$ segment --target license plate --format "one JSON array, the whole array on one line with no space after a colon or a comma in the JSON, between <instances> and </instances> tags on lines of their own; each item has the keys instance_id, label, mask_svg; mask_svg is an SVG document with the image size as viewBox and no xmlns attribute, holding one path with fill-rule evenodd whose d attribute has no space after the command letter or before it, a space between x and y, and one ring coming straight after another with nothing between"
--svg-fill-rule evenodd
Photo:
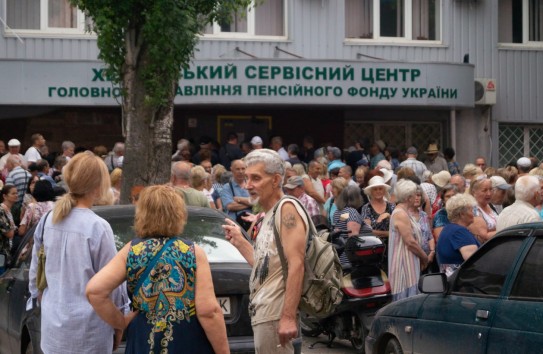
<instances>
[{"instance_id":1,"label":"license plate","mask_svg":"<svg viewBox=\"0 0 543 354\"><path fill-rule=\"evenodd\" d=\"M231 307L230 298L228 297L217 297L217 299L224 315L230 315L231 313Z\"/></svg>"}]
</instances>

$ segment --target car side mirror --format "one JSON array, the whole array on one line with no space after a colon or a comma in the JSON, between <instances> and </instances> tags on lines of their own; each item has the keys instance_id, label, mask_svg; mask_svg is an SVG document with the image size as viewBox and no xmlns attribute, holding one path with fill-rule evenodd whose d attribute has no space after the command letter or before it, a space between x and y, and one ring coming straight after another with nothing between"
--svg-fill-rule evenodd
<instances>
[{"instance_id":1,"label":"car side mirror","mask_svg":"<svg viewBox=\"0 0 543 354\"><path fill-rule=\"evenodd\" d=\"M443 273L433 273L431 274L427 274L422 276L419 280L418 286L419 290L423 293L431 294L436 293L445 293L448 288L447 276Z\"/></svg>"}]
</instances>

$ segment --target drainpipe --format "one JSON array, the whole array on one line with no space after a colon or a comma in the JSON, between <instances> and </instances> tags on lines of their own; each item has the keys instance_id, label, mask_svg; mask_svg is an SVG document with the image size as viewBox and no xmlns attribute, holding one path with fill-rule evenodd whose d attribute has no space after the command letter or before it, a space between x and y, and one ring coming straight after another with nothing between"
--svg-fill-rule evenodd
<instances>
[{"instance_id":1,"label":"drainpipe","mask_svg":"<svg viewBox=\"0 0 543 354\"><path fill-rule=\"evenodd\" d=\"M451 109L450 112L450 128L451 142L450 146L455 150L456 153L456 111L455 109Z\"/></svg>"}]
</instances>

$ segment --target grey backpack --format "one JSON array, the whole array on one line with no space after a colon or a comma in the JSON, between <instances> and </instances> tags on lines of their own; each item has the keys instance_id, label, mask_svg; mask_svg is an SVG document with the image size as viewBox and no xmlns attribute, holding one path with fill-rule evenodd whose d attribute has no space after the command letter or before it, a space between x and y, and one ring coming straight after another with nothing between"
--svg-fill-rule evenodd
<instances>
[{"instance_id":1,"label":"grey backpack","mask_svg":"<svg viewBox=\"0 0 543 354\"><path fill-rule=\"evenodd\" d=\"M308 233L308 239L305 253L303 286L302 293L299 305L299 309L308 315L320 318L326 317L333 313L337 305L341 302L343 294L341 290L342 268L336 251L333 245L327 241L328 231L317 231L305 208L297 199L290 197L283 197L289 199L301 206L305 213L309 224ZM277 209L280 203L277 203L273 211L273 216L274 234L281 262L283 275L286 283L288 275L288 267L279 235L275 222L275 217Z\"/></svg>"}]
</instances>

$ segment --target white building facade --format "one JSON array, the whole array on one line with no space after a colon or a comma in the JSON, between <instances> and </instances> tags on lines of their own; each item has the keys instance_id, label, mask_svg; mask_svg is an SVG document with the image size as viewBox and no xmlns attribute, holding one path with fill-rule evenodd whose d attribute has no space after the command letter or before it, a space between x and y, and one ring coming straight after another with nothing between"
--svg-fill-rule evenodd
<instances>
[{"instance_id":1,"label":"white building facade","mask_svg":"<svg viewBox=\"0 0 543 354\"><path fill-rule=\"evenodd\" d=\"M266 138L279 133L286 143L301 143L304 135L311 135L319 143L330 142L346 148L357 140L371 141L380 139L400 149L415 144L422 153L430 141L436 140L441 148L454 147L460 164L471 162L478 156L485 156L489 165L501 166L521 156L535 156L543 160L543 0L267 0L227 23L209 26L201 38L191 68L183 73L176 99L174 139L208 135L222 142L226 131L237 131L245 141L255 134ZM84 125L86 134L70 138L86 146L118 140L122 134L118 91L103 75L95 37L84 32L86 17L63 0L2 0L0 8L3 29L0 38L0 123L5 122L0 138L9 139L12 133L22 134L26 140L36 129L50 135L49 141L68 139Z\"/></svg>"}]
</instances>

